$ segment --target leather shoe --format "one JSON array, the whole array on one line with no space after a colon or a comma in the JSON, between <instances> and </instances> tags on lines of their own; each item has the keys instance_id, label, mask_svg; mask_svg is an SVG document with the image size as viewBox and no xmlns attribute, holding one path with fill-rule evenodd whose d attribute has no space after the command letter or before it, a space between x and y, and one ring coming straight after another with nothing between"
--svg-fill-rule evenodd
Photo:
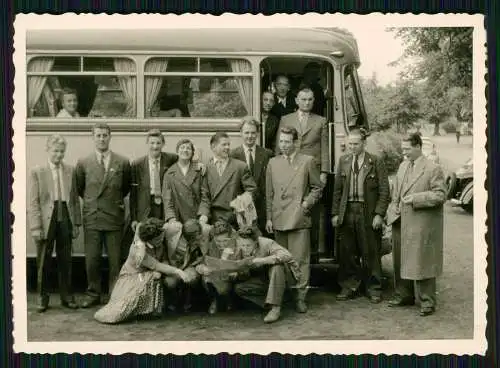
<instances>
[{"instance_id":1,"label":"leather shoe","mask_svg":"<svg viewBox=\"0 0 500 368\"><path fill-rule=\"evenodd\" d=\"M300 300L296 302L296 311L299 313L306 313L307 311L307 306L305 302L306 301Z\"/></svg>"},{"instance_id":2,"label":"leather shoe","mask_svg":"<svg viewBox=\"0 0 500 368\"><path fill-rule=\"evenodd\" d=\"M82 308L88 308L99 305L100 301L100 297L98 296L90 296L90 295L85 297L81 305Z\"/></svg>"},{"instance_id":3,"label":"leather shoe","mask_svg":"<svg viewBox=\"0 0 500 368\"><path fill-rule=\"evenodd\" d=\"M264 318L264 322L267 323L272 323L276 321L280 318L280 310L281 310L280 306L273 306L271 309Z\"/></svg>"},{"instance_id":4,"label":"leather shoe","mask_svg":"<svg viewBox=\"0 0 500 368\"><path fill-rule=\"evenodd\" d=\"M394 296L388 303L389 307L409 306L414 305L415 303L415 299L411 297L407 297L403 298L399 296Z\"/></svg>"},{"instance_id":5,"label":"leather shoe","mask_svg":"<svg viewBox=\"0 0 500 368\"><path fill-rule=\"evenodd\" d=\"M66 308L71 309L78 309L79 307L79 305L74 301L76 300L63 300L62 302L61 300L61 305Z\"/></svg>"},{"instance_id":6,"label":"leather shoe","mask_svg":"<svg viewBox=\"0 0 500 368\"><path fill-rule=\"evenodd\" d=\"M48 297L39 297L37 304L36 309L38 313L42 313L46 311L48 308L49 301Z\"/></svg>"},{"instance_id":7,"label":"leather shoe","mask_svg":"<svg viewBox=\"0 0 500 368\"><path fill-rule=\"evenodd\" d=\"M354 298L355 294L353 290L346 288L342 288L341 292L336 296L336 299L339 301L346 301L346 300Z\"/></svg>"},{"instance_id":8,"label":"leather shoe","mask_svg":"<svg viewBox=\"0 0 500 368\"><path fill-rule=\"evenodd\" d=\"M209 314L211 315L215 315L217 313L218 309L217 300L213 300L210 305L208 311Z\"/></svg>"},{"instance_id":9,"label":"leather shoe","mask_svg":"<svg viewBox=\"0 0 500 368\"><path fill-rule=\"evenodd\" d=\"M435 309L432 307L422 307L420 311L419 315L423 317L431 315L435 312Z\"/></svg>"}]
</instances>

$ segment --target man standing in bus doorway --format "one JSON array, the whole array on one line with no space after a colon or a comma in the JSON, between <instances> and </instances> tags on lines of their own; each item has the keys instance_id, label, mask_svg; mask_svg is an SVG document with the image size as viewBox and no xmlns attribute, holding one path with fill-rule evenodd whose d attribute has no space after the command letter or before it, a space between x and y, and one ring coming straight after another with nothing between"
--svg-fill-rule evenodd
<instances>
[{"instance_id":1,"label":"man standing in bus doorway","mask_svg":"<svg viewBox=\"0 0 500 368\"><path fill-rule=\"evenodd\" d=\"M266 216L265 194L266 192L266 171L269 160L273 157L273 152L256 144L257 138L259 131L259 122L249 115L243 119L240 128L243 144L230 152L230 157L237 159L246 163L256 183L257 187L254 196L254 202L257 214L257 221L258 227L264 236L270 236L265 232Z\"/></svg>"},{"instance_id":2,"label":"man standing in bus doorway","mask_svg":"<svg viewBox=\"0 0 500 368\"><path fill-rule=\"evenodd\" d=\"M163 177L168 168L177 162L178 158L177 154L163 152L162 150L165 144L165 138L159 129L152 129L147 134L146 140L149 150L148 154L132 162L131 171L130 206L131 225L134 232L138 222L143 221L150 217L154 217L163 220L164 218L164 210L162 200Z\"/></svg>"},{"instance_id":3,"label":"man standing in bus doorway","mask_svg":"<svg viewBox=\"0 0 500 368\"><path fill-rule=\"evenodd\" d=\"M326 184L329 170L328 137L328 126L325 118L311 112L314 104L314 93L308 86L304 85L299 91L296 100L299 109L294 113L283 117L280 122L280 129L283 127L292 127L297 130L299 136L298 141L298 152L302 154L313 156L320 172L320 178L323 188ZM324 204L319 201L311 211L312 220L311 235L311 243L315 248L315 252L324 251L325 247L324 231L325 225ZM277 143L276 155L280 153L279 143Z\"/></svg>"},{"instance_id":4,"label":"man standing in bus doorway","mask_svg":"<svg viewBox=\"0 0 500 368\"><path fill-rule=\"evenodd\" d=\"M436 278L442 273L443 265L443 205L446 199L446 189L443 171L441 167L422 155L422 138L415 132L402 141L402 150L407 159L400 166L395 181L392 201L387 212L387 223L392 224L393 246L393 265L395 285L395 293L388 306L395 307L415 304L415 296L420 305L420 316L426 316L434 313L436 305Z\"/></svg>"},{"instance_id":5,"label":"man standing in bus doorway","mask_svg":"<svg viewBox=\"0 0 500 368\"><path fill-rule=\"evenodd\" d=\"M361 129L350 131L348 139L348 144L351 152L339 158L335 180L332 205L332 225L337 228L339 245L338 250L339 269L338 274L338 281L342 288L341 292L337 296L337 300L343 301L354 297L363 283L367 295L372 303L379 303L381 299L381 248L383 221L389 202L389 183L384 163L381 159L365 151L366 137L365 131Z\"/></svg>"},{"instance_id":6,"label":"man standing in bus doorway","mask_svg":"<svg viewBox=\"0 0 500 368\"><path fill-rule=\"evenodd\" d=\"M95 151L85 158L78 160L76 168L76 181L79 196L83 199L83 218L85 253L88 287L85 298L82 303L82 307L87 308L99 304L102 292L101 287L101 271L100 267L103 245L105 245L109 263L109 292L111 292L120 270L121 258L121 245L125 216L124 198L128 195L130 187L131 171L129 160L109 150L111 135L110 127L104 123L96 123L92 129Z\"/></svg>"},{"instance_id":7,"label":"man standing in bus doorway","mask_svg":"<svg viewBox=\"0 0 500 368\"><path fill-rule=\"evenodd\" d=\"M78 237L81 224L81 215L80 204L75 185L75 172L73 167L63 163L67 142L62 136L54 135L47 140L46 148L49 156L47 164L32 170L30 177L30 189L29 218L31 234L37 248L37 284L38 300L37 311L41 313L47 309L49 304L49 297L47 285L51 267L52 255L55 242L61 304L64 307L72 309L78 308L73 296L71 288L71 279L72 257L71 252L72 240Z\"/></svg>"},{"instance_id":8,"label":"man standing in bus doorway","mask_svg":"<svg viewBox=\"0 0 500 368\"><path fill-rule=\"evenodd\" d=\"M268 91L263 91L262 96L261 121L265 128L265 138L264 147L274 152L276 143L276 135L278 130L279 124L279 118L273 114L272 110L275 105L274 96L272 92Z\"/></svg>"},{"instance_id":9,"label":"man standing in bus doorway","mask_svg":"<svg viewBox=\"0 0 500 368\"><path fill-rule=\"evenodd\" d=\"M275 100L275 103L271 111L273 115L275 115L279 119L284 116L292 113L296 111L297 107L295 100L295 97L290 90L290 82L287 76L283 75L278 75L275 80L275 85L276 91L274 96Z\"/></svg>"},{"instance_id":10,"label":"man standing in bus doorway","mask_svg":"<svg viewBox=\"0 0 500 368\"><path fill-rule=\"evenodd\" d=\"M236 229L238 225L236 215L229 203L237 197L245 192L251 195L254 200L253 196L257 186L250 171L245 163L233 158L229 157L230 149L230 139L227 133L223 132L218 132L210 138L210 145L214 155L207 165L205 174L202 185L201 201L199 211L199 216L200 223L205 224L209 222L214 223L219 219L227 222Z\"/></svg>"},{"instance_id":11,"label":"man standing in bus doorway","mask_svg":"<svg viewBox=\"0 0 500 368\"><path fill-rule=\"evenodd\" d=\"M313 62L309 62L305 67L303 71L303 79L302 84L307 85L313 91L314 97L314 103L311 112L318 115L323 116L325 115L325 110L326 102L325 93L323 88L319 82L320 81L321 67L319 63Z\"/></svg>"},{"instance_id":12,"label":"man standing in bus doorway","mask_svg":"<svg viewBox=\"0 0 500 368\"><path fill-rule=\"evenodd\" d=\"M267 216L266 229L270 234L274 231L276 242L290 251L295 260L299 263L300 271L300 276L297 282L296 308L299 313L307 313L307 306L305 302L309 280L310 266L310 229L312 225L311 216L311 210L321 197L322 187L319 170L314 158L309 155L304 155L297 151L298 132L295 128L283 127L279 133L279 146L282 154L271 159L268 164L266 176L266 208Z\"/></svg>"}]
</instances>

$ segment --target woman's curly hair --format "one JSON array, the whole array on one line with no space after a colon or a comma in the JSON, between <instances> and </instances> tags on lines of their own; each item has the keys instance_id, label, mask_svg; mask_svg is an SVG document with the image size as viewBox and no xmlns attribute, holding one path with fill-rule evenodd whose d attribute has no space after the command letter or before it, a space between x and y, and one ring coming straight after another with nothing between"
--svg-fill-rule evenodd
<instances>
[{"instance_id":1,"label":"woman's curly hair","mask_svg":"<svg viewBox=\"0 0 500 368\"><path fill-rule=\"evenodd\" d=\"M232 228L229 223L223 220L219 220L214 223L214 224L210 234L212 238L219 235L224 234L232 235Z\"/></svg>"},{"instance_id":2,"label":"woman's curly hair","mask_svg":"<svg viewBox=\"0 0 500 368\"><path fill-rule=\"evenodd\" d=\"M154 218L147 218L144 222L140 224L138 234L141 241L147 242L152 240L160 235L163 231L163 223L160 219Z\"/></svg>"},{"instance_id":3,"label":"woman's curly hair","mask_svg":"<svg viewBox=\"0 0 500 368\"><path fill-rule=\"evenodd\" d=\"M250 239L257 241L259 236L260 236L260 232L256 226L245 226L238 230L238 234L241 238Z\"/></svg>"}]
</instances>

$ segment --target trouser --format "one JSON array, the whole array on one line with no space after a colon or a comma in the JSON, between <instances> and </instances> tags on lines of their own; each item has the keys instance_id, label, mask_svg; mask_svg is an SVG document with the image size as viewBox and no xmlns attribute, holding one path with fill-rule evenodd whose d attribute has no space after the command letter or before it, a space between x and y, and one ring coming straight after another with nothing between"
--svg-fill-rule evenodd
<instances>
[{"instance_id":1,"label":"trouser","mask_svg":"<svg viewBox=\"0 0 500 368\"><path fill-rule=\"evenodd\" d=\"M235 293L240 297L262 307L266 305L281 306L286 287L286 282L285 267L280 264L276 265L273 265L261 271L259 275L255 275L244 281L240 282L235 285Z\"/></svg>"},{"instance_id":2,"label":"trouser","mask_svg":"<svg viewBox=\"0 0 500 368\"><path fill-rule=\"evenodd\" d=\"M309 283L310 269L310 229L296 229L298 230L280 231L275 231L275 238L277 243L289 250L295 260L298 262L300 270L300 277L296 284L297 294L297 300L305 300Z\"/></svg>"},{"instance_id":3,"label":"trouser","mask_svg":"<svg viewBox=\"0 0 500 368\"><path fill-rule=\"evenodd\" d=\"M150 207L149 216L147 217L152 217L157 218L161 220L164 220L164 214L163 203L157 204L155 203L153 194L152 196L151 194L150 201Z\"/></svg>"},{"instance_id":4,"label":"trouser","mask_svg":"<svg viewBox=\"0 0 500 368\"><path fill-rule=\"evenodd\" d=\"M119 274L121 265L121 249L122 231L106 231L84 228L85 255L87 278L88 285L87 294L94 296L98 296L102 293L101 280L101 261L103 245L106 247L109 265L109 293L111 293L115 282Z\"/></svg>"},{"instance_id":5,"label":"trouser","mask_svg":"<svg viewBox=\"0 0 500 368\"><path fill-rule=\"evenodd\" d=\"M436 278L432 278L417 280L401 279L401 224L399 220L398 222L393 224L392 228L393 246L392 254L395 296L398 296L404 299L409 298L415 298L417 303L423 308L435 308L436 304Z\"/></svg>"},{"instance_id":6,"label":"trouser","mask_svg":"<svg viewBox=\"0 0 500 368\"><path fill-rule=\"evenodd\" d=\"M185 304L190 304L191 300L191 289L200 281L200 276L193 267L189 267L183 271L191 276L191 282L187 283L183 282L180 278L174 275L171 275L164 277L163 282L167 289L167 304L173 305L177 305L182 298Z\"/></svg>"},{"instance_id":7,"label":"trouser","mask_svg":"<svg viewBox=\"0 0 500 368\"><path fill-rule=\"evenodd\" d=\"M325 207L321 201L313 206L311 210L311 217L312 227L308 230L310 230L310 241L311 247L315 255L326 252L325 245Z\"/></svg>"},{"instance_id":8,"label":"trouser","mask_svg":"<svg viewBox=\"0 0 500 368\"><path fill-rule=\"evenodd\" d=\"M58 263L58 276L59 290L61 301L69 301L72 297L71 281L72 261L71 253L72 237L72 227L67 206L65 202L62 205L62 221L57 221L58 210L58 206L54 204L54 208L49 227L47 238L37 243L37 292L41 298L48 299L48 281L52 260L52 255L55 242L57 265Z\"/></svg>"},{"instance_id":9,"label":"trouser","mask_svg":"<svg viewBox=\"0 0 500 368\"><path fill-rule=\"evenodd\" d=\"M339 242L338 247L338 258L339 262L338 281L341 287L355 291L359 288L363 281L368 295L380 296L381 292L381 256L380 251L381 231L377 231L373 230L371 221L366 215L364 203L360 202L348 202L345 213L343 223L338 229Z\"/></svg>"}]
</instances>

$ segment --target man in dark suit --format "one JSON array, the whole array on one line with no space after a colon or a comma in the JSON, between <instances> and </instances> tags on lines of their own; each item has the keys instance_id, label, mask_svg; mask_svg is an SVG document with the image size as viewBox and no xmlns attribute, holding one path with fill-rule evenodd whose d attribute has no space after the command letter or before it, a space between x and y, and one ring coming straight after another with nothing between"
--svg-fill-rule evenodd
<instances>
[{"instance_id":1,"label":"man in dark suit","mask_svg":"<svg viewBox=\"0 0 500 368\"><path fill-rule=\"evenodd\" d=\"M160 219L164 219L164 205L162 199L162 191L164 174L178 159L177 154L162 152L165 142L165 138L159 129L153 129L148 132L147 137L147 142L149 149L149 153L133 162L131 168L131 174L132 180L130 194L130 212L132 224L132 229L135 229L137 223L143 221L149 217L154 217Z\"/></svg>"},{"instance_id":2,"label":"man in dark suit","mask_svg":"<svg viewBox=\"0 0 500 368\"><path fill-rule=\"evenodd\" d=\"M313 91L307 86L302 86L298 93L296 100L298 107L296 112L283 117L280 122L280 129L283 127L293 127L299 134L298 145L298 152L302 154L313 156L320 172L320 179L323 187L326 185L329 168L329 157L328 126L325 118L312 112L313 105L315 100ZM320 200L312 210L311 214L313 223L311 230L311 244L314 246L313 253L321 252L325 250L324 227L324 203ZM279 154L279 145L277 145L276 154Z\"/></svg>"},{"instance_id":3,"label":"man in dark suit","mask_svg":"<svg viewBox=\"0 0 500 368\"><path fill-rule=\"evenodd\" d=\"M129 160L109 150L109 145L111 138L111 129L106 123L98 123L93 126L92 132L96 151L85 158L78 160L76 168L76 181L78 193L83 200L83 219L85 250L86 266L88 285L86 296L83 301L82 307L87 308L100 303L101 289L101 273L100 266L103 244L106 248L109 264L109 285L110 293L119 274L121 263L121 245L125 216L124 198L128 195L130 188L131 170Z\"/></svg>"},{"instance_id":4,"label":"man in dark suit","mask_svg":"<svg viewBox=\"0 0 500 368\"><path fill-rule=\"evenodd\" d=\"M278 130L279 124L279 118L273 114L272 110L275 105L275 102L273 93L268 91L262 92L262 98L261 121L264 126L265 134L264 147L274 152L276 143L276 134Z\"/></svg>"},{"instance_id":5,"label":"man in dark suit","mask_svg":"<svg viewBox=\"0 0 500 368\"><path fill-rule=\"evenodd\" d=\"M245 163L229 157L230 149L230 139L226 132L218 132L211 137L210 144L214 156L207 165L206 172L202 185L202 193L199 214L201 223L214 222L220 219L225 221L236 227L237 223L235 214L229 203L239 195L247 192L253 196L257 186L250 171Z\"/></svg>"},{"instance_id":6,"label":"man in dark suit","mask_svg":"<svg viewBox=\"0 0 500 368\"><path fill-rule=\"evenodd\" d=\"M295 97L290 90L290 83L288 77L284 75L278 75L275 80L275 86L276 90L275 95L275 104L272 109L271 112L280 119L281 117L296 111L297 105L295 101Z\"/></svg>"},{"instance_id":7,"label":"man in dark suit","mask_svg":"<svg viewBox=\"0 0 500 368\"><path fill-rule=\"evenodd\" d=\"M47 284L52 256L55 242L59 281L60 296L62 306L72 309L79 308L73 297L71 287L71 269L72 263L71 250L72 240L78 237L81 224L81 213L80 204L75 184L75 172L73 167L62 162L66 149L66 140L58 135L50 136L47 142L47 150L49 157L48 163L32 170L30 178L30 191L29 214L31 234L37 247L37 286L39 297L37 308L37 312L43 312L48 308L49 298Z\"/></svg>"},{"instance_id":8,"label":"man in dark suit","mask_svg":"<svg viewBox=\"0 0 500 368\"><path fill-rule=\"evenodd\" d=\"M257 222L259 230L268 237L265 231L266 216L265 195L265 189L266 171L269 160L273 155L273 152L260 146L256 145L256 142L259 130L259 122L252 117L247 117L242 120L240 127L241 136L243 140L243 144L230 151L230 157L237 159L246 163L257 185L257 189L254 193L254 202L257 214Z\"/></svg>"},{"instance_id":9,"label":"man in dark suit","mask_svg":"<svg viewBox=\"0 0 500 368\"><path fill-rule=\"evenodd\" d=\"M282 154L271 159L267 167L266 186L266 208L267 216L266 229L269 233L274 231L277 243L288 249L294 258L299 263L300 271L300 276L297 282L296 308L298 312L304 313L308 310L305 301L309 281L310 267L310 229L312 225L311 216L311 210L320 198L322 189L318 167L313 156L301 154L297 149L298 133L294 128L284 127L280 129L280 139L279 144Z\"/></svg>"},{"instance_id":10,"label":"man in dark suit","mask_svg":"<svg viewBox=\"0 0 500 368\"><path fill-rule=\"evenodd\" d=\"M363 130L355 130L350 132L348 142L351 153L340 157L335 179L332 208L332 225L338 229L338 237L339 241L338 254L339 265L338 280L343 290L337 296L337 300L346 300L354 297L363 282L367 295L372 303L379 303L381 299L381 246L383 221L389 202L389 186L387 174L383 161L377 157L365 151L365 142L366 136Z\"/></svg>"}]
</instances>

